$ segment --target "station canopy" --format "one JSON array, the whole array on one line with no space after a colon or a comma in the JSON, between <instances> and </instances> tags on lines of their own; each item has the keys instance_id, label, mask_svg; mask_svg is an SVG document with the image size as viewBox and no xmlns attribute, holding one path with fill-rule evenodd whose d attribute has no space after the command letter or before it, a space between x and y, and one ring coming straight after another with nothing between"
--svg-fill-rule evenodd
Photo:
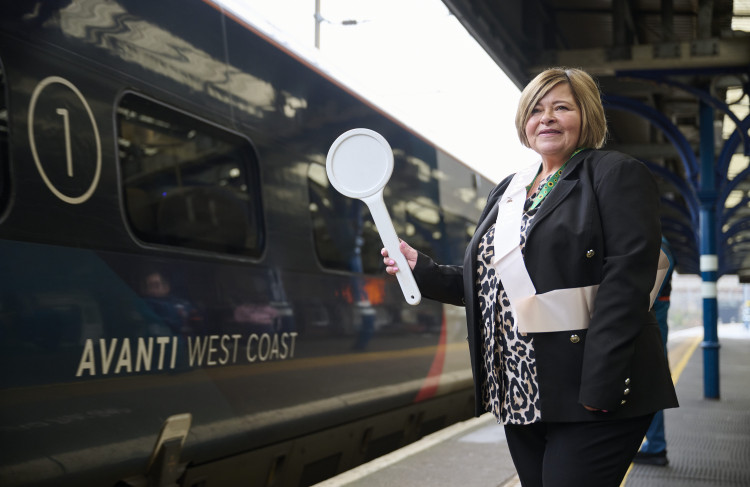
<instances>
[{"instance_id":1,"label":"station canopy","mask_svg":"<svg viewBox=\"0 0 750 487\"><path fill-rule=\"evenodd\" d=\"M600 84L607 113L609 135L605 148L625 152L644 162L653 172L660 187L662 228L675 253L677 271L682 274L700 274L701 253L718 256L718 275L738 274L742 282L750 282L750 120L747 113L750 88L750 0L443 0L445 4L520 89L544 68L560 66L582 68L594 76ZM706 226L715 228L715 232L706 231Z\"/></svg>"}]
</instances>

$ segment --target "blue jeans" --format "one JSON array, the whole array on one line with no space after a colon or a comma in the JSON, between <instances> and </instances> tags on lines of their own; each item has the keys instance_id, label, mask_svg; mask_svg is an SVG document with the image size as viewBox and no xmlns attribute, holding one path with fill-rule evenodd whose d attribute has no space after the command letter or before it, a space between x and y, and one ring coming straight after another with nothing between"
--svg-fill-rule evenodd
<instances>
[{"instance_id":1,"label":"blue jeans","mask_svg":"<svg viewBox=\"0 0 750 487\"><path fill-rule=\"evenodd\" d=\"M658 411L655 415L646 433L646 440L641 447L640 451L646 453L658 453L666 450L666 443L664 427L664 420L663 411ZM654 304L654 309L661 333L665 356L667 352L666 346L668 330L667 317L670 303L667 301L661 301L657 300Z\"/></svg>"}]
</instances>

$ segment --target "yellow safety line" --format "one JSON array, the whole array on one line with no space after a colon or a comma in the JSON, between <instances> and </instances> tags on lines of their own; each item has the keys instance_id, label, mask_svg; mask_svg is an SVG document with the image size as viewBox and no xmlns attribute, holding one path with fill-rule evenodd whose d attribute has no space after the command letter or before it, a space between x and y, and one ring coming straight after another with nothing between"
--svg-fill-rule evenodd
<instances>
[{"instance_id":1,"label":"yellow safety line","mask_svg":"<svg viewBox=\"0 0 750 487\"><path fill-rule=\"evenodd\" d=\"M676 384L681 374L695 350L699 344L702 340L702 336L697 336L693 338L692 343L689 343L687 352L683 354L679 361L675 366L672 372L672 379L674 384Z\"/></svg>"},{"instance_id":2,"label":"yellow safety line","mask_svg":"<svg viewBox=\"0 0 750 487\"><path fill-rule=\"evenodd\" d=\"M702 336L695 336L687 347L687 351L683 353L673 370L671 375L673 383L676 384L681 374L688 362L698 345L702 340ZM634 465L631 463L620 486L621 487L625 487L629 475Z\"/></svg>"}]
</instances>

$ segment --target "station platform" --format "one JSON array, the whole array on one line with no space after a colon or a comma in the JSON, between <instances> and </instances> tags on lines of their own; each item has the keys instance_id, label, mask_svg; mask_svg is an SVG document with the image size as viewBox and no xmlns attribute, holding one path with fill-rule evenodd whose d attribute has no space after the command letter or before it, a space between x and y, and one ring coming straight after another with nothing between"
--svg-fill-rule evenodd
<instances>
[{"instance_id":1,"label":"station platform","mask_svg":"<svg viewBox=\"0 0 750 487\"><path fill-rule=\"evenodd\" d=\"M632 464L620 487L750 487L750 332L738 323L719 327L720 357L720 400L711 400L703 398L703 359L700 344L703 329L697 328L670 333L668 351L680 407L665 412L665 426L669 463L666 467ZM490 414L448 427L406 447L320 483L314 487L402 487L453 487L467 485L474 487L521 487L509 453L502 428Z\"/></svg>"}]
</instances>

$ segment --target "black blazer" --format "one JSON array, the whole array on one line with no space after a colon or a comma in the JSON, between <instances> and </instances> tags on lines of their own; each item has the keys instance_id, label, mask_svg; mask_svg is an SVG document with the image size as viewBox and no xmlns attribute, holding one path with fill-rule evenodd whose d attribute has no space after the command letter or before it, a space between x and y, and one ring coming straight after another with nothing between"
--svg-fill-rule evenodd
<instances>
[{"instance_id":1,"label":"black blazer","mask_svg":"<svg viewBox=\"0 0 750 487\"><path fill-rule=\"evenodd\" d=\"M540 207L528 230L525 251L525 264L538 294L557 289L582 287L599 284L592 317L588 329L532 334L536 358L542 421L584 421L634 417L678 405L655 316L649 309L649 293L654 285L660 248L659 193L652 175L643 164L621 153L586 149L568 162L557 185ZM482 415L481 322L476 285L477 247L482 237L497 218L497 203L513 176L502 181L491 193L465 255L463 266L442 266L421 253L413 271L423 297L466 307L469 347L475 386L475 415ZM586 411L583 404L609 411L605 413ZM519 233L506 237L520 240Z\"/></svg>"}]
</instances>

